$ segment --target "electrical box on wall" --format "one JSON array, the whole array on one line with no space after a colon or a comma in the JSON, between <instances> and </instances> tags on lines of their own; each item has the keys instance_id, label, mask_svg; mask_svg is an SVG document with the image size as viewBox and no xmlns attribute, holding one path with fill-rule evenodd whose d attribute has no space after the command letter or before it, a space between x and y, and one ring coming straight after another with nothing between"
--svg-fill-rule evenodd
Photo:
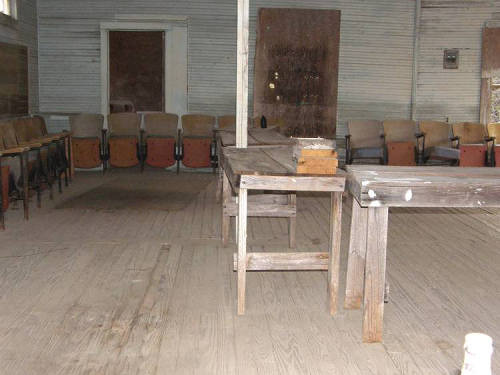
<instances>
[{"instance_id":1,"label":"electrical box on wall","mask_svg":"<svg viewBox=\"0 0 500 375\"><path fill-rule=\"evenodd\" d=\"M443 64L443 68L446 69L458 69L459 51L458 49L446 49L445 51L444 49Z\"/></svg>"}]
</instances>

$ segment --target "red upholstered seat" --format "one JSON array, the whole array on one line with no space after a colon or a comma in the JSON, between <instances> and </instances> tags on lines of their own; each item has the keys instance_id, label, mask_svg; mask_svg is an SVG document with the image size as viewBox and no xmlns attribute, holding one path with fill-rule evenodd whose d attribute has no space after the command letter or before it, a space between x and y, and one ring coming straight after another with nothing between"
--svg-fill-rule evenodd
<instances>
[{"instance_id":1,"label":"red upholstered seat","mask_svg":"<svg viewBox=\"0 0 500 375\"><path fill-rule=\"evenodd\" d=\"M100 152L100 142L98 138L73 138L72 141L73 161L76 168L95 168L101 165Z\"/></svg>"},{"instance_id":2,"label":"red upholstered seat","mask_svg":"<svg viewBox=\"0 0 500 375\"><path fill-rule=\"evenodd\" d=\"M188 167L195 168L205 168L211 166L211 152L210 154L212 139L210 138L183 138L184 150L183 148L184 153L183 164Z\"/></svg>"},{"instance_id":3,"label":"red upholstered seat","mask_svg":"<svg viewBox=\"0 0 500 375\"><path fill-rule=\"evenodd\" d=\"M481 167L485 166L487 150L487 145L481 144L466 144L464 145L460 145L460 167Z\"/></svg>"},{"instance_id":4,"label":"red upholstered seat","mask_svg":"<svg viewBox=\"0 0 500 375\"><path fill-rule=\"evenodd\" d=\"M174 165L176 162L174 155L175 147L175 138L149 137L146 142L147 146L147 154L146 163L153 167L165 168Z\"/></svg>"},{"instance_id":5,"label":"red upholstered seat","mask_svg":"<svg viewBox=\"0 0 500 375\"><path fill-rule=\"evenodd\" d=\"M496 167L500 167L500 146L496 146L495 149L495 165Z\"/></svg>"},{"instance_id":6,"label":"red upholstered seat","mask_svg":"<svg viewBox=\"0 0 500 375\"><path fill-rule=\"evenodd\" d=\"M110 155L110 164L114 167L131 167L139 164L139 160L137 156L137 149L138 141L137 137L116 137L109 139Z\"/></svg>"},{"instance_id":7,"label":"red upholstered seat","mask_svg":"<svg viewBox=\"0 0 500 375\"><path fill-rule=\"evenodd\" d=\"M412 166L416 165L415 156L415 142L387 142L388 165L401 166Z\"/></svg>"}]
</instances>

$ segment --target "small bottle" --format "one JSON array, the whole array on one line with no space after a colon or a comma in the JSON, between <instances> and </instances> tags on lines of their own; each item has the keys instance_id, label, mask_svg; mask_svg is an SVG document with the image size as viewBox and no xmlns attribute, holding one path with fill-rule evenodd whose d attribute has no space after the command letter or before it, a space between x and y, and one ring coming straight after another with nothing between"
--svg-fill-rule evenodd
<instances>
[{"instance_id":1,"label":"small bottle","mask_svg":"<svg viewBox=\"0 0 500 375\"><path fill-rule=\"evenodd\" d=\"M264 115L263 117L262 115L260 123L261 124L261 128L267 128L267 121Z\"/></svg>"},{"instance_id":2,"label":"small bottle","mask_svg":"<svg viewBox=\"0 0 500 375\"><path fill-rule=\"evenodd\" d=\"M493 350L492 342L492 338L486 334L476 333L470 333L465 336L464 353L464 361L461 372L461 375L491 375L491 358Z\"/></svg>"}]
</instances>

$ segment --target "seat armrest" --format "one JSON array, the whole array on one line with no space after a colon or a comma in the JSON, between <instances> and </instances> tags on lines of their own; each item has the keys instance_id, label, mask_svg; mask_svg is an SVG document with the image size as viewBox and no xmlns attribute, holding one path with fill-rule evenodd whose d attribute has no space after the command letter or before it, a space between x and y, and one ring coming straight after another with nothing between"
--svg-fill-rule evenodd
<instances>
[{"instance_id":1,"label":"seat armrest","mask_svg":"<svg viewBox=\"0 0 500 375\"><path fill-rule=\"evenodd\" d=\"M452 147L459 148L460 144L460 137L458 136L454 136L450 138L450 140L452 143ZM457 142L457 143L454 147L453 142Z\"/></svg>"},{"instance_id":2,"label":"seat armrest","mask_svg":"<svg viewBox=\"0 0 500 375\"><path fill-rule=\"evenodd\" d=\"M27 148L30 150L34 149L38 149L42 147L43 145L42 143L34 142L27 142L23 143L18 143L18 146L22 147Z\"/></svg>"},{"instance_id":3,"label":"seat armrest","mask_svg":"<svg viewBox=\"0 0 500 375\"><path fill-rule=\"evenodd\" d=\"M28 151L30 149L27 147L12 147L14 148L10 148L3 150L0 151L0 156L4 156L15 155Z\"/></svg>"}]
</instances>

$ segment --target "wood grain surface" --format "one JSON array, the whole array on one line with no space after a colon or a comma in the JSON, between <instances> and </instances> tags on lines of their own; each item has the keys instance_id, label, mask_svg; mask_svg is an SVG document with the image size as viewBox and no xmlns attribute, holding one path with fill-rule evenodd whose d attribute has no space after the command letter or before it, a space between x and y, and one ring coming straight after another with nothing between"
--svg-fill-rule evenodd
<instances>
[{"instance_id":1,"label":"wood grain surface","mask_svg":"<svg viewBox=\"0 0 500 375\"><path fill-rule=\"evenodd\" d=\"M305 137L335 137L336 130L339 44L340 40L340 10L331 10L260 8L258 17L254 82L254 117L280 118L284 120L285 128L281 130L284 134Z\"/></svg>"}]
</instances>

